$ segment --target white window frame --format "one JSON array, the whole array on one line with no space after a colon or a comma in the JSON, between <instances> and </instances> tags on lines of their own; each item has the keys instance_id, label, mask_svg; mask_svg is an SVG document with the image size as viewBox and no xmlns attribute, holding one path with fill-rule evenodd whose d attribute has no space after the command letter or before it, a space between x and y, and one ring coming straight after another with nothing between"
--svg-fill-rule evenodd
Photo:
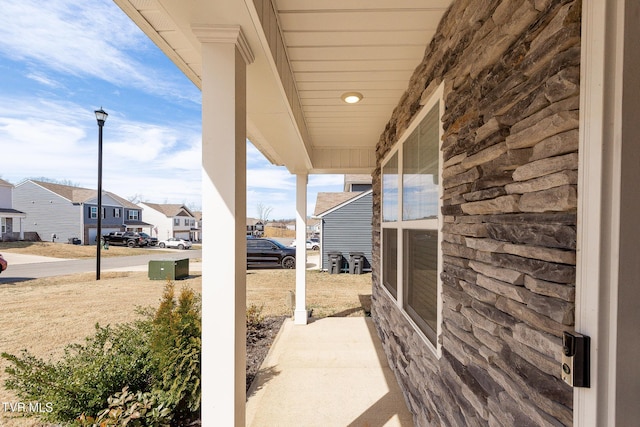
<instances>
[{"instance_id":1,"label":"white window frame","mask_svg":"<svg viewBox=\"0 0 640 427\"><path fill-rule=\"evenodd\" d=\"M114 217L116 218L120 218L120 208L114 208L113 213L114 213Z\"/></svg>"},{"instance_id":2,"label":"white window frame","mask_svg":"<svg viewBox=\"0 0 640 427\"><path fill-rule=\"evenodd\" d=\"M129 211L128 209L128 220L139 220L139 211L134 209L130 209Z\"/></svg>"},{"instance_id":3,"label":"white window frame","mask_svg":"<svg viewBox=\"0 0 640 427\"><path fill-rule=\"evenodd\" d=\"M442 272L442 234L443 216L441 211L443 192L442 180L443 158L441 146L443 133L442 118L444 111L444 102L443 97L444 83L441 83L428 100L395 145L383 159L381 165L382 169L397 152L398 165L397 184L398 193L397 198L397 220L384 222L382 215L384 208L384 195L381 188L380 247L380 267L381 271L380 280L384 279L384 229L397 229L397 290L395 298L381 281L381 287L396 304L404 316L429 348L439 359L442 355L442 346L440 339L442 332L442 311L443 307L442 294L442 281L440 277ZM436 104L439 109L439 137L440 143L439 158L438 219L403 220L403 146L406 140L422 122L430 111ZM403 255L405 249L404 230L436 229L438 233L437 288L437 315L435 345L431 341L411 317L405 309L405 286L404 277L405 261Z\"/></svg>"},{"instance_id":4,"label":"white window frame","mask_svg":"<svg viewBox=\"0 0 640 427\"><path fill-rule=\"evenodd\" d=\"M92 219L97 219L98 217L98 210L97 206L90 206L89 218Z\"/></svg>"},{"instance_id":5,"label":"white window frame","mask_svg":"<svg viewBox=\"0 0 640 427\"><path fill-rule=\"evenodd\" d=\"M175 219L174 217L174 226L180 226L180 218L176 217Z\"/></svg>"}]
</instances>

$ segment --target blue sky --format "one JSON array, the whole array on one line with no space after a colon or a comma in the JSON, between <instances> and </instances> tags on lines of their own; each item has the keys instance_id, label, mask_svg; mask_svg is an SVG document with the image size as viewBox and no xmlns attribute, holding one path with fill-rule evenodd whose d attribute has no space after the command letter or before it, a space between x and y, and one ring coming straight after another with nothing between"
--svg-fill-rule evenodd
<instances>
[{"instance_id":1,"label":"blue sky","mask_svg":"<svg viewBox=\"0 0 640 427\"><path fill-rule=\"evenodd\" d=\"M16 184L27 178L44 177L89 188L97 188L97 125L93 111L101 107L110 115L104 127L103 150L103 188L126 198L136 197L154 203L182 203L199 210L201 203L201 93L130 20L111 0L47 0L3 0L0 21L0 178ZM247 216L256 216L259 202L273 208L271 218L293 218L295 214L295 178L283 168L272 165L248 142L247 151ZM312 214L317 191L342 191L342 175L314 175L309 177L308 210Z\"/></svg>"}]
</instances>

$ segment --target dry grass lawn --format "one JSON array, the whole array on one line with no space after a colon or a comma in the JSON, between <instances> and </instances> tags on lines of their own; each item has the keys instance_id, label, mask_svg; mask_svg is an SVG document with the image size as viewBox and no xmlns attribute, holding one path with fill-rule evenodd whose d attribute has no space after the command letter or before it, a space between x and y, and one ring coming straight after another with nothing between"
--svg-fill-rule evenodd
<instances>
[{"instance_id":1,"label":"dry grass lawn","mask_svg":"<svg viewBox=\"0 0 640 427\"><path fill-rule=\"evenodd\" d=\"M0 352L17 353L22 349L28 349L32 354L47 359L60 357L66 344L82 342L85 337L92 334L96 323L103 325L127 322L136 319L136 307L156 306L160 300L165 282L148 280L146 272L104 272L100 281L95 281L92 273L28 281L17 284L0 284L0 299L2 306L0 313ZM309 270L307 274L307 294L308 308L313 310L313 317L340 316L363 316L370 310L371 274L357 276L345 274L333 275ZM261 306L265 316L291 315L293 309L289 305L291 294L295 289L295 270L248 270L247 275L247 305ZM5 378L5 360L0 358L0 426L14 427L41 426L35 419L15 419L3 410L2 402L18 402L17 398L3 388ZM202 289L202 278L198 273L176 283L191 287L199 293ZM133 249L117 248L130 253ZM74 249L74 245L64 245Z\"/></svg>"},{"instance_id":2,"label":"dry grass lawn","mask_svg":"<svg viewBox=\"0 0 640 427\"><path fill-rule=\"evenodd\" d=\"M60 258L73 259L92 258L96 256L96 246L92 245L88 246L84 245L73 245L66 243L40 242L22 242L0 242L0 253L5 252L19 253ZM101 257L131 256L149 254L149 250L142 248L129 248L125 246L115 246L111 245L108 250L101 250Z\"/></svg>"}]
</instances>

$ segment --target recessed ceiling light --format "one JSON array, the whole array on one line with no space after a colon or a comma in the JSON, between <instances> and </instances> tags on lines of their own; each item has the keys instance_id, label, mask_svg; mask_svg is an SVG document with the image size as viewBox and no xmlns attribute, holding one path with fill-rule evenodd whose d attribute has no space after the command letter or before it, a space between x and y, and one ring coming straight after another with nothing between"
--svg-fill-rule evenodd
<instances>
[{"instance_id":1,"label":"recessed ceiling light","mask_svg":"<svg viewBox=\"0 0 640 427\"><path fill-rule=\"evenodd\" d=\"M344 102L351 104L354 104L362 100L363 96L361 93L357 92L347 92L342 95L341 98Z\"/></svg>"}]
</instances>

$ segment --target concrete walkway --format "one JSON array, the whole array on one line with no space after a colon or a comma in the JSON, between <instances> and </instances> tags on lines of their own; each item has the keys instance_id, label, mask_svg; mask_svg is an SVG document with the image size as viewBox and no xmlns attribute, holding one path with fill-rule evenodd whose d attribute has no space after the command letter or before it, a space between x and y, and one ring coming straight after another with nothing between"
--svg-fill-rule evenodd
<instances>
[{"instance_id":1,"label":"concrete walkway","mask_svg":"<svg viewBox=\"0 0 640 427\"><path fill-rule=\"evenodd\" d=\"M407 408L393 373L388 365L374 326L370 318L353 317L349 318L327 318L316 320L307 325L294 325L292 320L286 320L248 394L246 426L258 427L320 426L324 427L365 426L412 426L412 417Z\"/></svg>"}]
</instances>

